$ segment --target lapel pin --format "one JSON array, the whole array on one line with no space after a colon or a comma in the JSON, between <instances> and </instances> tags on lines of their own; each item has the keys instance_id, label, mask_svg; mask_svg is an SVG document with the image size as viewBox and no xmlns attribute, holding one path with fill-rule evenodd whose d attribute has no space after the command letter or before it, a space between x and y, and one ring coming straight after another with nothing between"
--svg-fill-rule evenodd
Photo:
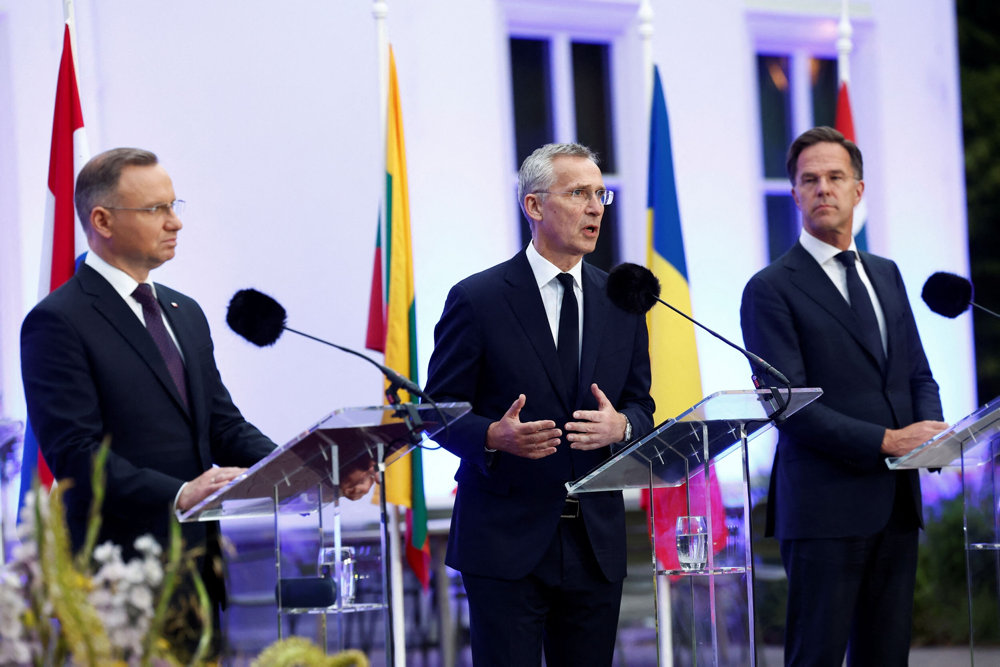
<instances>
[{"instance_id":1,"label":"lapel pin","mask_svg":"<svg viewBox=\"0 0 1000 667\"><path fill-rule=\"evenodd\" d=\"M176 308L178 308L179 307L177 303L175 302L170 302L171 307Z\"/></svg>"}]
</instances>

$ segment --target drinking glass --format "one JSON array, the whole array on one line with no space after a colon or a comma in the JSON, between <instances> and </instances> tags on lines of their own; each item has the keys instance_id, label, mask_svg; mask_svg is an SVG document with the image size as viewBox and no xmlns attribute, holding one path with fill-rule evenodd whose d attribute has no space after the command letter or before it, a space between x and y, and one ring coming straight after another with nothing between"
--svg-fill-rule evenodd
<instances>
[{"instance_id":1,"label":"drinking glass","mask_svg":"<svg viewBox=\"0 0 1000 667\"><path fill-rule=\"evenodd\" d=\"M680 516L677 521L676 528L676 544L679 564L683 571L699 571L705 568L707 560L707 548L708 538L705 516Z\"/></svg>"}]
</instances>

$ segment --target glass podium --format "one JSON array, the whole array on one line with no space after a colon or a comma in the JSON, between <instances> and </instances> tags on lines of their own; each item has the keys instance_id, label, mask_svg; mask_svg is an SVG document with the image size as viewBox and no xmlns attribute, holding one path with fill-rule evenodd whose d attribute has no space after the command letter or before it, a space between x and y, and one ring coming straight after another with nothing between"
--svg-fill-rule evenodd
<instances>
[{"instance_id":1,"label":"glass podium","mask_svg":"<svg viewBox=\"0 0 1000 667\"><path fill-rule=\"evenodd\" d=\"M960 469L963 504L963 528L966 571L970 659L974 665L978 649L986 646L995 651L1000 628L993 626L1000 603L1000 495L1000 477L997 472L997 465L1000 460L1000 396L960 420L942 433L902 457L887 459L887 465L892 469L935 468L956 467ZM996 657L980 655L987 661Z\"/></svg>"},{"instance_id":2,"label":"glass podium","mask_svg":"<svg viewBox=\"0 0 1000 667\"><path fill-rule=\"evenodd\" d=\"M672 579L688 585L691 598L691 654L695 665L702 655L716 665L720 664L720 641L726 643L726 632L719 632L719 610L716 603L717 578L728 584L745 580L735 588L745 590L745 600L739 604L748 643L744 663L756 665L754 618L753 563L750 514L751 510L748 443L771 428L774 423L772 416L787 402L777 419L788 417L818 398L823 391L813 388L723 391L708 396L675 418L662 423L650 433L628 444L607 461L579 479L566 485L568 492L574 494L609 490L648 489L685 486L687 515L705 518L706 536L715 536L727 527L713 526L713 512L706 505L711 494L706 491L700 499L690 491L693 486L708 487L715 466L731 454L741 453L743 511L735 547L717 553L715 548L704 549L704 563L677 569L663 569L657 561L655 518L651 513L654 583L659 584ZM656 614L659 665L667 664L672 656L665 655L671 642L663 640L670 631L661 615L671 607L656 599ZM696 593L695 579L707 583L705 594ZM698 608L709 618L708 627L695 617ZM667 587L656 584L654 588L657 599Z\"/></svg>"},{"instance_id":3,"label":"glass podium","mask_svg":"<svg viewBox=\"0 0 1000 667\"><path fill-rule=\"evenodd\" d=\"M178 514L179 521L222 521L255 517L273 518L275 540L276 600L279 638L283 637L283 617L305 614L320 614L324 646L328 646L326 618L333 615L337 626L335 650L343 650L344 616L366 612L381 614L385 630L386 664L392 664L392 595L384 477L386 467L410 452L412 448L442 432L470 409L468 403L442 403L435 406L427 404L409 404L337 409L274 451L230 483L189 510ZM282 522L304 524L319 546L303 576L283 575ZM379 523L376 538L354 543L351 534L342 531L341 519L352 503L366 496L376 481L378 485Z\"/></svg>"}]
</instances>

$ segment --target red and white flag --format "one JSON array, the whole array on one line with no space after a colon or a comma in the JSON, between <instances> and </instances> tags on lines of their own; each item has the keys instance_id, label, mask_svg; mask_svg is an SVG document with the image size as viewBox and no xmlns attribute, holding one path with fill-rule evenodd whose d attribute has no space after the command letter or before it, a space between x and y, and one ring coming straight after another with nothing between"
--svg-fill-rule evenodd
<instances>
[{"instance_id":1,"label":"red and white flag","mask_svg":"<svg viewBox=\"0 0 1000 667\"><path fill-rule=\"evenodd\" d=\"M74 186L76 175L90 157L85 134L75 60L72 20L67 18L63 33L63 47L57 82L50 153L39 289L40 299L66 282L75 272L77 258L87 249L85 237L74 216ZM53 477L39 450L29 423L26 429L22 460L20 501L30 488L36 469L43 487L51 487Z\"/></svg>"},{"instance_id":2,"label":"red and white flag","mask_svg":"<svg viewBox=\"0 0 1000 667\"><path fill-rule=\"evenodd\" d=\"M841 79L838 91L835 120L835 129L842 133L846 139L856 143L853 119L847 80ZM867 202L863 197L861 202L855 208L854 214L853 231L857 247L861 250L867 250L867 241L865 227L867 220Z\"/></svg>"}]
</instances>

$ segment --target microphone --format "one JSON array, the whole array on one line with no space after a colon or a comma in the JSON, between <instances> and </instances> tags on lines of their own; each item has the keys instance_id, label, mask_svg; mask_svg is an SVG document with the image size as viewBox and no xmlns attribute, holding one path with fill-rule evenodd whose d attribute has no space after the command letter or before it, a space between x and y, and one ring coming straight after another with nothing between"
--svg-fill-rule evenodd
<instances>
[{"instance_id":1,"label":"microphone","mask_svg":"<svg viewBox=\"0 0 1000 667\"><path fill-rule=\"evenodd\" d=\"M771 375L786 387L790 387L790 383L784 375L761 357L737 345L721 335L705 326L665 301L659 298L661 287L658 279L648 268L632 263L623 263L612 269L609 274L607 286L608 297L616 306L632 314L644 314L650 310L656 302L661 303L721 341L738 351L748 359L751 365Z\"/></svg>"},{"instance_id":2,"label":"microphone","mask_svg":"<svg viewBox=\"0 0 1000 667\"><path fill-rule=\"evenodd\" d=\"M275 299L254 289L244 289L239 291L232 297L227 310L226 322L233 331L255 345L261 347L272 346L285 330L327 345L365 360L378 368L390 382L390 386L386 393L398 403L395 391L400 388L435 405L434 401L420 389L418 385L392 369L359 352L291 328L286 325L286 311Z\"/></svg>"},{"instance_id":3,"label":"microphone","mask_svg":"<svg viewBox=\"0 0 1000 667\"><path fill-rule=\"evenodd\" d=\"M943 272L936 272L927 279L923 287L921 294L923 300L933 312L949 318L954 318L967 310L970 305L996 317L1000 315L972 301L973 293L973 286L969 280L959 275Z\"/></svg>"}]
</instances>

